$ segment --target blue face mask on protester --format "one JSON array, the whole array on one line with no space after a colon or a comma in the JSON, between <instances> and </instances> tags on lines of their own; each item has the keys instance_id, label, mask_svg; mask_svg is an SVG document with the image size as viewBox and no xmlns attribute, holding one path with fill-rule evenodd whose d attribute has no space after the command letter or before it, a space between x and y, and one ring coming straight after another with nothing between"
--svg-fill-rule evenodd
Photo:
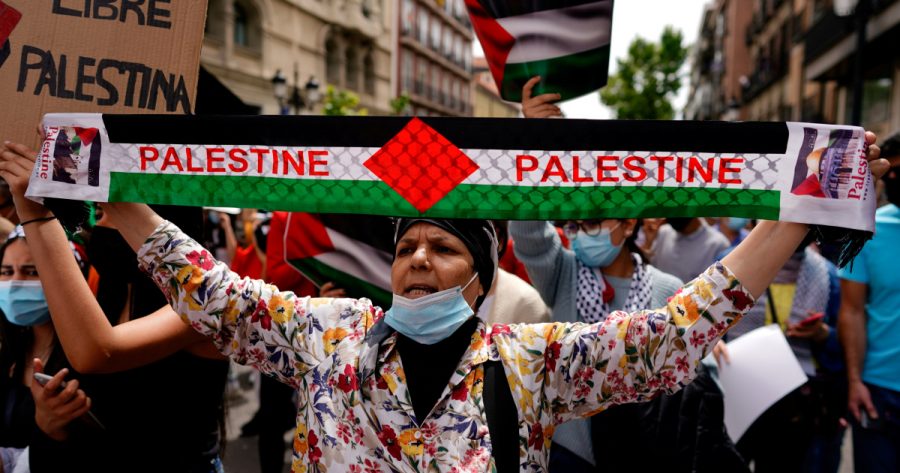
<instances>
[{"instance_id":1,"label":"blue face mask on protester","mask_svg":"<svg viewBox=\"0 0 900 473\"><path fill-rule=\"evenodd\" d=\"M746 227L750 220L747 218L729 217L727 225L730 230L734 231L738 231Z\"/></svg>"},{"instance_id":2,"label":"blue face mask on protester","mask_svg":"<svg viewBox=\"0 0 900 473\"><path fill-rule=\"evenodd\" d=\"M477 272L464 287L458 286L415 299L410 299L393 293L393 305L385 314L385 322L400 333L409 338L421 344L432 345L445 339L451 335L470 318L475 314L461 293L474 281L478 274Z\"/></svg>"},{"instance_id":3,"label":"blue face mask on protester","mask_svg":"<svg viewBox=\"0 0 900 473\"><path fill-rule=\"evenodd\" d=\"M40 281L34 280L11 280L9 281L0 281L0 309L11 323L20 326L36 326L50 321L50 314L42 286Z\"/></svg>"},{"instance_id":4,"label":"blue face mask on protester","mask_svg":"<svg viewBox=\"0 0 900 473\"><path fill-rule=\"evenodd\" d=\"M613 227L613 229L601 229L600 233L596 235L588 235L583 230L579 230L577 236L572 243L572 248L577 259L587 266L593 268L600 268L605 267L612 263L621 251L623 244L615 245L611 242L611 231L617 227Z\"/></svg>"}]
</instances>

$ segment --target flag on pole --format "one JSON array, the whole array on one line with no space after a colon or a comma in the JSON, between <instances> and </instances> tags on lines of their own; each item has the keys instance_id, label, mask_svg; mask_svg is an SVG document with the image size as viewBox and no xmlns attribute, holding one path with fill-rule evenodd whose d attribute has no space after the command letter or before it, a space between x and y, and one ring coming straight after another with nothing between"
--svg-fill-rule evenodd
<instances>
[{"instance_id":1,"label":"flag on pole","mask_svg":"<svg viewBox=\"0 0 900 473\"><path fill-rule=\"evenodd\" d=\"M613 0L565 0L547 1L465 0L476 35L480 42L493 77L504 100L520 102L522 86L532 77L541 76L542 80L534 89L534 95L548 92L559 93L565 100L592 92L604 86L608 77Z\"/></svg>"}]
</instances>

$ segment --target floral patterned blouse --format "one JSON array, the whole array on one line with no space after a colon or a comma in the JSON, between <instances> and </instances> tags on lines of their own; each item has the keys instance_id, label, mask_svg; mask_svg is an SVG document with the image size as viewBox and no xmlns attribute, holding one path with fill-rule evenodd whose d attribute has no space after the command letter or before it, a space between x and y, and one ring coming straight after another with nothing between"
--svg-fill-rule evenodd
<instances>
[{"instance_id":1,"label":"floral patterned blouse","mask_svg":"<svg viewBox=\"0 0 900 473\"><path fill-rule=\"evenodd\" d=\"M482 397L483 363L501 359L519 412L520 471L546 471L553 427L574 418L592 415L614 404L646 400L662 390L673 392L691 380L701 358L754 301L727 268L718 263L674 294L665 308L634 313L614 312L602 324L560 323L485 326L482 321L434 409L422 420L415 416L396 344L396 334L380 320L384 313L367 299L334 299L299 297L257 280L241 279L171 223L164 222L151 234L138 255L142 268L152 276L178 314L196 330L211 337L220 350L237 362L251 365L298 390L298 409L293 444L292 472L487 472L494 468Z\"/></svg>"}]
</instances>

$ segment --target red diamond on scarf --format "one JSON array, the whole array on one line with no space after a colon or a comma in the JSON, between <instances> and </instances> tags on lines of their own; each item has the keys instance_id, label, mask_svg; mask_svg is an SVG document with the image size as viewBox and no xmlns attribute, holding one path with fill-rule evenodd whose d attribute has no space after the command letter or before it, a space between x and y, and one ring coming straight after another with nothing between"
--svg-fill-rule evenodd
<instances>
[{"instance_id":1,"label":"red diamond on scarf","mask_svg":"<svg viewBox=\"0 0 900 473\"><path fill-rule=\"evenodd\" d=\"M363 164L386 183L420 212L424 213L455 188L478 168L477 164L443 136L418 118L412 118L403 129Z\"/></svg>"}]
</instances>

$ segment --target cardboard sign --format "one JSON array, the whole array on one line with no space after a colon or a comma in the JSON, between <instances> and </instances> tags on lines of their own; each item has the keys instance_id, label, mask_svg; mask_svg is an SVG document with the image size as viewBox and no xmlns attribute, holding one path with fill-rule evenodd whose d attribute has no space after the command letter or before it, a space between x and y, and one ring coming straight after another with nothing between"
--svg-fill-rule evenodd
<instances>
[{"instance_id":1,"label":"cardboard sign","mask_svg":"<svg viewBox=\"0 0 900 473\"><path fill-rule=\"evenodd\" d=\"M42 138L34 131L45 113L70 112L185 114L193 111L207 3L202 1L146 0L0 0L0 139L22 142L36 148Z\"/></svg>"}]
</instances>

